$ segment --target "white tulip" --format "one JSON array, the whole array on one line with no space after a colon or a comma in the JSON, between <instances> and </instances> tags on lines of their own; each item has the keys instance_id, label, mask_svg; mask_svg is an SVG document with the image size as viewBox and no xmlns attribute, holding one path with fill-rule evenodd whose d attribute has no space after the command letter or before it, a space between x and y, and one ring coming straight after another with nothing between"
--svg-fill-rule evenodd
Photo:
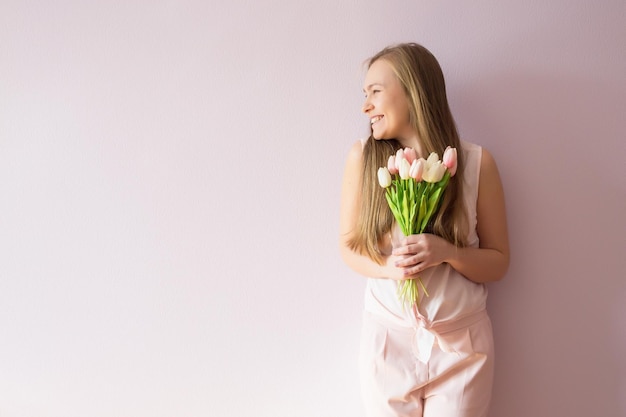
<instances>
[{"instance_id":1,"label":"white tulip","mask_svg":"<svg viewBox=\"0 0 626 417\"><path fill-rule=\"evenodd\" d=\"M411 166L407 159L402 159L399 166L399 172L400 178L405 180L409 178L410 178L410 170Z\"/></svg>"},{"instance_id":2,"label":"white tulip","mask_svg":"<svg viewBox=\"0 0 626 417\"><path fill-rule=\"evenodd\" d=\"M431 183L435 183L441 181L446 171L446 166L441 163L438 159L436 162L429 164L422 174L422 179L427 182Z\"/></svg>"},{"instance_id":3,"label":"white tulip","mask_svg":"<svg viewBox=\"0 0 626 417\"><path fill-rule=\"evenodd\" d=\"M432 164L438 161L439 161L439 157L437 153L435 152L433 152L428 156L427 161L428 164Z\"/></svg>"},{"instance_id":4,"label":"white tulip","mask_svg":"<svg viewBox=\"0 0 626 417\"><path fill-rule=\"evenodd\" d=\"M390 172L389 171L386 167L383 167L379 168L377 173L378 177L378 180L381 187L386 188L390 186L392 181Z\"/></svg>"}]
</instances>

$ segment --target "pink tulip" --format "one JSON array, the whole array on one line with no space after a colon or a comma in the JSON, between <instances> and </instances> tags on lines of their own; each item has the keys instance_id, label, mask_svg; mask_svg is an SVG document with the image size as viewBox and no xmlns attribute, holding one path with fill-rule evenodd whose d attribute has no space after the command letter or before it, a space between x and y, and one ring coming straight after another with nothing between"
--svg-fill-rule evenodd
<instances>
[{"instance_id":1,"label":"pink tulip","mask_svg":"<svg viewBox=\"0 0 626 417\"><path fill-rule=\"evenodd\" d=\"M410 164L412 164L417 158L417 154L415 150L415 149L407 147L403 151L405 157L409 163Z\"/></svg>"},{"instance_id":2,"label":"pink tulip","mask_svg":"<svg viewBox=\"0 0 626 417\"><path fill-rule=\"evenodd\" d=\"M399 170L401 163L401 161L406 159L404 155L404 153L402 149L400 149L396 152L395 159L395 168Z\"/></svg>"},{"instance_id":3,"label":"pink tulip","mask_svg":"<svg viewBox=\"0 0 626 417\"><path fill-rule=\"evenodd\" d=\"M415 181L419 182L422 180L422 176L424 167L424 160L420 158L413 161L409 173L410 177L412 177Z\"/></svg>"},{"instance_id":4,"label":"pink tulip","mask_svg":"<svg viewBox=\"0 0 626 417\"><path fill-rule=\"evenodd\" d=\"M394 175L398 173L398 169L396 166L395 160L395 156L393 155L391 155L388 160L387 166L388 170L391 175Z\"/></svg>"},{"instance_id":5,"label":"pink tulip","mask_svg":"<svg viewBox=\"0 0 626 417\"><path fill-rule=\"evenodd\" d=\"M456 172L458 163L457 158L457 152L456 148L447 147L444 153L443 158L443 163L450 172L450 176L454 176Z\"/></svg>"}]
</instances>

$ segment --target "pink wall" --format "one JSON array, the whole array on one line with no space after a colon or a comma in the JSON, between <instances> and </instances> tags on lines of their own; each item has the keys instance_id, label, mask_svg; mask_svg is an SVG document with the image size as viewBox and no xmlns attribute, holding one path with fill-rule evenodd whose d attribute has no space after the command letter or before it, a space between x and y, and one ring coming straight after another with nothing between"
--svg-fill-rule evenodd
<instances>
[{"instance_id":1,"label":"pink wall","mask_svg":"<svg viewBox=\"0 0 626 417\"><path fill-rule=\"evenodd\" d=\"M626 416L626 321L625 246L626 179L624 175L626 94L626 5L622 0L499 1L226 1L215 4L200 1L0 2L0 387L0 416L338 416L361 416L356 363L363 281L342 264L337 249L339 187L346 150L366 129L361 113L361 61L389 42L420 41L438 56L447 75L450 99L463 137L488 147L498 160L506 189L513 259L506 279L491 286L489 307L495 327L498 358L492 416Z\"/></svg>"}]
</instances>

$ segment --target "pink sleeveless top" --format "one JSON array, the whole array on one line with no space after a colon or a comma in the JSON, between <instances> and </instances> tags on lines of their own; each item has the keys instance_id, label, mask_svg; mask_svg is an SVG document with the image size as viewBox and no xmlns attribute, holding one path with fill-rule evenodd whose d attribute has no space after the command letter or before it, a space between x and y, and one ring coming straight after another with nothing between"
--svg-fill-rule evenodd
<instances>
[{"instance_id":1,"label":"pink sleeveless top","mask_svg":"<svg viewBox=\"0 0 626 417\"><path fill-rule=\"evenodd\" d=\"M376 318L390 326L403 328L410 327L415 328L419 331L418 340L420 359L426 362L429 357L435 337L445 349L445 341L440 339L439 334L465 326L484 315L486 305L487 291L485 285L471 281L455 270L448 264L442 264L425 270L420 276L429 294L428 298L420 294L420 308L411 309L400 302L397 295L398 282L390 279L368 278L365 295L364 309ZM465 160L464 199L469 221L469 232L467 241L470 247L478 247L479 241L476 229L477 222L476 211L478 188L482 150L480 146L466 142L461 142Z\"/></svg>"}]
</instances>

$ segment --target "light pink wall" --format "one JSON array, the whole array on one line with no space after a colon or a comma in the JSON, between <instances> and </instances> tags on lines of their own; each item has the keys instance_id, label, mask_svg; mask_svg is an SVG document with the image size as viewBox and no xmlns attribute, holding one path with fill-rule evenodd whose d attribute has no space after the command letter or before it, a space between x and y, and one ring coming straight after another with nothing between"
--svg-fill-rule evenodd
<instances>
[{"instance_id":1,"label":"light pink wall","mask_svg":"<svg viewBox=\"0 0 626 417\"><path fill-rule=\"evenodd\" d=\"M497 158L506 189L513 259L507 279L491 286L490 301L498 353L492 416L626 416L626 324L625 243L626 181L624 176L626 93L626 7L623 1L554 0L550 1L266 1L25 2L0 2L0 413L1 417L46 416L361 416L356 363L363 281L340 262L337 247L339 186L346 150L367 129L361 114L361 61L387 44L402 41L421 41L437 55L447 75L450 99L463 137L488 147Z\"/></svg>"}]
</instances>

